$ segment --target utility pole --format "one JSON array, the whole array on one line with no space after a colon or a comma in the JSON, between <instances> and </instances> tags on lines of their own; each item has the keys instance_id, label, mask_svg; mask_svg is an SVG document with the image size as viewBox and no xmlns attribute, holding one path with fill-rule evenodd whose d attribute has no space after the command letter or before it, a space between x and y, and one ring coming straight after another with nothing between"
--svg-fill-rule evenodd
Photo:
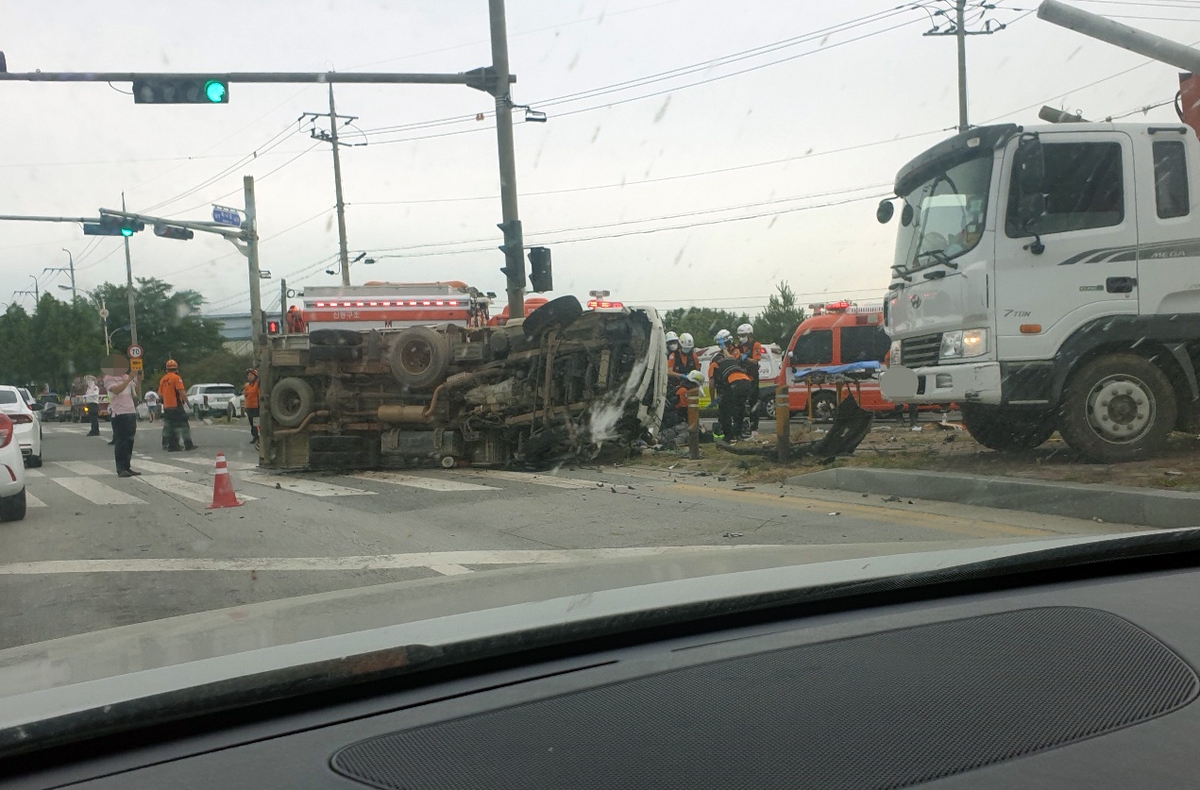
<instances>
[{"instance_id":1,"label":"utility pole","mask_svg":"<svg viewBox=\"0 0 1200 790\"><path fill-rule=\"evenodd\" d=\"M288 334L286 316L288 307L287 304L287 292L286 279L280 278L280 313L281 317L279 326L281 334Z\"/></svg>"},{"instance_id":2,"label":"utility pole","mask_svg":"<svg viewBox=\"0 0 1200 790\"><path fill-rule=\"evenodd\" d=\"M1002 23L993 24L993 20L985 20L982 28L968 31L966 18L969 0L945 0L953 7L930 12L934 27L922 35L931 37L942 36L955 36L957 47L958 104L959 115L958 132L964 132L969 130L966 55L966 37L973 35L990 35L1007 27ZM995 9L994 5L986 0L972 0L980 12L980 20L987 12ZM953 11L953 20L950 19L949 11ZM938 16L946 21L939 21Z\"/></svg>"},{"instance_id":3,"label":"utility pole","mask_svg":"<svg viewBox=\"0 0 1200 790\"><path fill-rule=\"evenodd\" d=\"M350 123L357 119L357 116L338 116L336 112L333 86L332 82L328 86L329 104L329 113L306 113L301 117L311 117L315 123L316 118L328 117L330 125L329 132L315 127L310 131L310 136L314 139L331 143L333 159L336 205L339 239L339 255L342 286L351 285L349 269L348 249L339 147L346 144L339 142L338 132L339 122Z\"/></svg>"},{"instance_id":4,"label":"utility pole","mask_svg":"<svg viewBox=\"0 0 1200 790\"><path fill-rule=\"evenodd\" d=\"M70 289L72 293L72 304L77 297L76 286L73 262L73 256L71 252L65 248L61 250L68 253L69 259L69 267L45 267L42 273L51 272L68 272L70 280Z\"/></svg>"},{"instance_id":5,"label":"utility pole","mask_svg":"<svg viewBox=\"0 0 1200 790\"><path fill-rule=\"evenodd\" d=\"M138 345L135 306L135 295L133 282L129 240L129 236L124 236L123 241L127 275L127 291L131 341L131 345ZM125 195L122 191L122 212L126 211Z\"/></svg>"},{"instance_id":6,"label":"utility pole","mask_svg":"<svg viewBox=\"0 0 1200 790\"><path fill-rule=\"evenodd\" d=\"M243 229L246 235L251 314L251 329L254 363L257 368L260 360L263 317L261 302L258 238L256 216L256 206L253 176L246 175L244 179L244 194L245 218Z\"/></svg>"},{"instance_id":7,"label":"utility pole","mask_svg":"<svg viewBox=\"0 0 1200 790\"><path fill-rule=\"evenodd\" d=\"M495 111L502 206L502 227L505 236L503 249L506 256L506 286L510 318L524 318L524 290L525 284L523 250L523 236L519 221L512 111L513 105L510 94L510 78L504 0L489 0L489 14L494 76L491 92L495 98Z\"/></svg>"},{"instance_id":8,"label":"utility pole","mask_svg":"<svg viewBox=\"0 0 1200 790\"><path fill-rule=\"evenodd\" d=\"M34 285L34 289L33 294L35 297L35 311L40 300L40 296L39 285L36 276L30 274L30 276L33 281Z\"/></svg>"}]
</instances>

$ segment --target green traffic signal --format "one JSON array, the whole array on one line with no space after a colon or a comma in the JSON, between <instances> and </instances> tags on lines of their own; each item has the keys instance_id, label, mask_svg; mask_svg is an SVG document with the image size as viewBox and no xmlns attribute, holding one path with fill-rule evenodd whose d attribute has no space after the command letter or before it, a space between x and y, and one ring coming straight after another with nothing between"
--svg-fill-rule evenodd
<instances>
[{"instance_id":1,"label":"green traffic signal","mask_svg":"<svg viewBox=\"0 0 1200 790\"><path fill-rule=\"evenodd\" d=\"M225 84L216 80L208 80L204 86L204 94L208 101L212 103L220 103L225 101L227 89Z\"/></svg>"},{"instance_id":2,"label":"green traffic signal","mask_svg":"<svg viewBox=\"0 0 1200 790\"><path fill-rule=\"evenodd\" d=\"M128 227L120 227L120 234L125 237L131 237L134 232L132 228Z\"/></svg>"}]
</instances>

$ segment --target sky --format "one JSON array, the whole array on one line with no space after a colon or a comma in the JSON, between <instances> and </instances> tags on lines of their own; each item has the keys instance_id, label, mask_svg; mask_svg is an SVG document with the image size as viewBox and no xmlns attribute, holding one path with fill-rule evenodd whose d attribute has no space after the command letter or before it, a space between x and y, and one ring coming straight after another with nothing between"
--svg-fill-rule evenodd
<instances>
[{"instance_id":1,"label":"sky","mask_svg":"<svg viewBox=\"0 0 1200 790\"><path fill-rule=\"evenodd\" d=\"M614 298L672 308L694 304L755 312L784 280L805 302L878 298L888 283L895 227L876 224L873 210L904 162L953 133L957 118L955 39L927 36L948 0L837 0L507 0L513 102L547 112L547 123L526 123L516 110L517 181L526 243L552 247L556 295L608 289ZM130 211L181 219L210 220L212 203L240 207L242 176L255 175L261 251L265 308L278 308L280 286L337 285L337 237L331 147L310 138L302 113L329 111L324 85L231 85L228 105L134 105L128 83L57 84L2 82L0 215L95 216L99 208L119 208L123 192ZM460 72L491 63L486 0L280 0L181 2L0 1L0 43L10 71L323 71ZM340 130L347 229L351 258L363 252L377 263L351 265L352 282L459 280L502 294L499 179L491 96L462 86L356 85L336 87L337 111L357 118ZM1032 0L993 0L984 17L1007 28L968 39L969 121L1034 123L1041 104L1078 111L1090 119L1175 120L1171 101L1178 70L1037 20ZM79 225L0 221L0 302L33 303L21 290L45 290L67 299L67 275L43 269L66 266L71 251L79 290L126 279L120 239L84 236ZM208 314L245 312L249 303L246 260L229 242L202 233L187 242L159 238L147 229L131 240L132 270L204 294ZM1200 4L1183 0L1074 0L1075 5L1187 44L1200 43Z\"/></svg>"}]
</instances>

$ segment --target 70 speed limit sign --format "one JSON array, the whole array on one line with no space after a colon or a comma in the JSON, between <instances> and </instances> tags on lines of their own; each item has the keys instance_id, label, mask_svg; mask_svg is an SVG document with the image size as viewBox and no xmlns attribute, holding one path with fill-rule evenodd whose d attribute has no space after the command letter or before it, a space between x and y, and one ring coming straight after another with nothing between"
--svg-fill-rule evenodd
<instances>
[{"instance_id":1,"label":"70 speed limit sign","mask_svg":"<svg viewBox=\"0 0 1200 790\"><path fill-rule=\"evenodd\" d=\"M131 345L127 351L128 357L131 359L140 359L143 355L143 348L139 345Z\"/></svg>"}]
</instances>

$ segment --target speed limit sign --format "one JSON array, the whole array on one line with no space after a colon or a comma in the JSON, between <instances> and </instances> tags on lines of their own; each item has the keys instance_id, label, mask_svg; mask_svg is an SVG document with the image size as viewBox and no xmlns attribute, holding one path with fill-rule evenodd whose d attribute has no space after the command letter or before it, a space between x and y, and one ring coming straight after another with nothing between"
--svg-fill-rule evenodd
<instances>
[{"instance_id":1,"label":"speed limit sign","mask_svg":"<svg viewBox=\"0 0 1200 790\"><path fill-rule=\"evenodd\" d=\"M126 352L131 359L140 359L143 355L143 348L139 345L131 345Z\"/></svg>"}]
</instances>

